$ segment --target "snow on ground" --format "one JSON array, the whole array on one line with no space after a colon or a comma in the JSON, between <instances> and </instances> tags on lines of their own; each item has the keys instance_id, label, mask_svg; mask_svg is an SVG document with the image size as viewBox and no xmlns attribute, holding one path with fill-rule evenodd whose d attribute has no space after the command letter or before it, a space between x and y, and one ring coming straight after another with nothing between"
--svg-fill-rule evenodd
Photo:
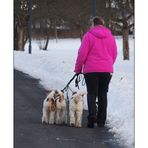
<instances>
[{"instance_id":1,"label":"snow on ground","mask_svg":"<svg viewBox=\"0 0 148 148\"><path fill-rule=\"evenodd\" d=\"M57 43L54 39L49 41L48 51L43 51L39 49L39 41L32 41L32 54L28 54L28 42L25 47L25 52L14 51L14 68L29 74L33 77L40 79L40 83L46 89L63 89L67 83L72 77L75 73L73 71L78 49L80 45L80 39L59 39ZM124 144L126 148L132 148L134 144L134 39L130 36L130 61L123 61L122 50L122 40L121 36L116 38L118 49L118 55L117 60L114 66L114 73L110 85L108 95L108 120L107 124L111 132L115 133L115 137L119 140L121 144ZM71 89L76 90L74 83L71 83ZM87 109L87 102L85 96L85 109ZM80 86L81 89L86 90L85 86Z\"/></svg>"}]
</instances>

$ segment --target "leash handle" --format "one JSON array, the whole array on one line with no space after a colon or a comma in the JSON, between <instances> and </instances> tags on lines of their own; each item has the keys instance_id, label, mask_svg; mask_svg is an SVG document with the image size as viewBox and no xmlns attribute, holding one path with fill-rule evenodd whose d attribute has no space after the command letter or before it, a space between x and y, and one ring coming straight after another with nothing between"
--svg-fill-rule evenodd
<instances>
[{"instance_id":1,"label":"leash handle","mask_svg":"<svg viewBox=\"0 0 148 148\"><path fill-rule=\"evenodd\" d=\"M75 81L75 87L78 87L79 90L79 86L78 84L80 81L80 77L78 73Z\"/></svg>"},{"instance_id":2,"label":"leash handle","mask_svg":"<svg viewBox=\"0 0 148 148\"><path fill-rule=\"evenodd\" d=\"M81 80L82 79L82 86L84 86L85 85L84 80L84 76L83 79L81 78L83 77L79 74L83 74L84 73L80 73L76 75L78 76L77 77L75 81L75 87L78 87L79 90L79 83Z\"/></svg>"}]
</instances>

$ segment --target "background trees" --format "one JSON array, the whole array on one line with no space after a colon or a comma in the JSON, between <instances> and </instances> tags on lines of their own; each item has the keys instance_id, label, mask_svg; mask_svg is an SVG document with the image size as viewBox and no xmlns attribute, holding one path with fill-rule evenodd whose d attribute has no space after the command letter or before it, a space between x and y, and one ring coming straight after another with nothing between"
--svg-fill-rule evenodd
<instances>
[{"instance_id":1,"label":"background trees","mask_svg":"<svg viewBox=\"0 0 148 148\"><path fill-rule=\"evenodd\" d=\"M133 33L134 27L134 0L108 0L107 5L108 8L111 15L110 18L110 26L116 35L121 33L123 37L123 59L125 60L129 60L129 43L128 39L129 33Z\"/></svg>"},{"instance_id":2,"label":"background trees","mask_svg":"<svg viewBox=\"0 0 148 148\"><path fill-rule=\"evenodd\" d=\"M48 42L50 38L67 37L78 37L82 38L83 34L86 32L90 25L90 20L93 14L92 4L93 0L36 0L32 0L33 4L32 9L32 33L33 31L32 37L37 39L44 40L44 44L41 48L44 50L46 50L48 46ZM134 0L95 0L96 2L95 9L96 7L96 15L104 18L107 26L112 30L115 35L123 34L123 51L124 59L129 59L129 52L128 37L129 33L133 32L134 22ZM14 50L24 50L24 46L28 38L28 31L29 9L29 0L14 0L14 46Z\"/></svg>"}]
</instances>

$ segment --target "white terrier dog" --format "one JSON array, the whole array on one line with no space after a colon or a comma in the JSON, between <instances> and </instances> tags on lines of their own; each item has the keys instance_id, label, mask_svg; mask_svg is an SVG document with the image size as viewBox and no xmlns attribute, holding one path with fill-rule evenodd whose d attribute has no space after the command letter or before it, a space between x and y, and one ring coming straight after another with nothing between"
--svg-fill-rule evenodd
<instances>
[{"instance_id":1,"label":"white terrier dog","mask_svg":"<svg viewBox=\"0 0 148 148\"><path fill-rule=\"evenodd\" d=\"M57 92L56 90L56 116L55 120L56 124L64 124L62 123L66 124L67 122L67 106L66 101L64 97L64 93L62 91L58 90Z\"/></svg>"},{"instance_id":2,"label":"white terrier dog","mask_svg":"<svg viewBox=\"0 0 148 148\"><path fill-rule=\"evenodd\" d=\"M82 121L83 107L84 105L83 96L87 94L87 93L83 91L79 91L73 94L69 104L69 112L70 122L70 126L81 127L82 125Z\"/></svg>"},{"instance_id":3,"label":"white terrier dog","mask_svg":"<svg viewBox=\"0 0 148 148\"><path fill-rule=\"evenodd\" d=\"M43 102L42 117L42 123L46 122L44 123L54 124L55 120L55 114L56 110L55 105L55 98L54 100L55 91L51 91L44 100Z\"/></svg>"}]
</instances>

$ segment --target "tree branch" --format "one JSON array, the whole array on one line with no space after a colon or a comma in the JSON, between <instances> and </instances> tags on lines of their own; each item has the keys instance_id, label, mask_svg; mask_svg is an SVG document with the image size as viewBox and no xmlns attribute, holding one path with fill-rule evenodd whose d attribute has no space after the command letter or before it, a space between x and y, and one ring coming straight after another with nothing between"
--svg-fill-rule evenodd
<instances>
[{"instance_id":1,"label":"tree branch","mask_svg":"<svg viewBox=\"0 0 148 148\"><path fill-rule=\"evenodd\" d=\"M134 23L133 23L129 25L129 29L130 28L134 26Z\"/></svg>"}]
</instances>

